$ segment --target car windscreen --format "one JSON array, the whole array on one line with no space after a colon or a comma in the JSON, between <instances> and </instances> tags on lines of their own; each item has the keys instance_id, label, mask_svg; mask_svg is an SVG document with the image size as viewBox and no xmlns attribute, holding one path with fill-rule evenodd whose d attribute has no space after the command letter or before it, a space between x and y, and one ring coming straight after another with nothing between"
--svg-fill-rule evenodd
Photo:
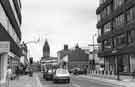
<instances>
[{"instance_id":1,"label":"car windscreen","mask_svg":"<svg viewBox=\"0 0 135 87\"><path fill-rule=\"evenodd\" d=\"M57 69L56 72L56 74L67 74L69 72L67 70L61 69Z\"/></svg>"}]
</instances>

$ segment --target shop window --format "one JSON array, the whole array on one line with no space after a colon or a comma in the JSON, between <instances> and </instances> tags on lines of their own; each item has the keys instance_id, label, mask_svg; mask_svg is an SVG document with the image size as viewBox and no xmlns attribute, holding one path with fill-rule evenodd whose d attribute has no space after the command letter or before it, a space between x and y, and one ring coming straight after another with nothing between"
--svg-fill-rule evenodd
<instances>
[{"instance_id":1,"label":"shop window","mask_svg":"<svg viewBox=\"0 0 135 87\"><path fill-rule=\"evenodd\" d=\"M119 72L129 72L130 68L129 70L129 56L127 55L122 55L118 57L118 61L119 67L118 65L119 69Z\"/></svg>"}]
</instances>

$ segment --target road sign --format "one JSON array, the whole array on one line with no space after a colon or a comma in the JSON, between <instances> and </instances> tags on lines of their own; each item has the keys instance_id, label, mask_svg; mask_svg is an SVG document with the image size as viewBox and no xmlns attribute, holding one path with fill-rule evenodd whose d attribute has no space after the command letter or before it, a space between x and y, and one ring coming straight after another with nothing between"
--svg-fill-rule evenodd
<instances>
[{"instance_id":1,"label":"road sign","mask_svg":"<svg viewBox=\"0 0 135 87\"><path fill-rule=\"evenodd\" d=\"M9 52L10 50L10 42L8 41L0 41L0 53Z\"/></svg>"}]
</instances>

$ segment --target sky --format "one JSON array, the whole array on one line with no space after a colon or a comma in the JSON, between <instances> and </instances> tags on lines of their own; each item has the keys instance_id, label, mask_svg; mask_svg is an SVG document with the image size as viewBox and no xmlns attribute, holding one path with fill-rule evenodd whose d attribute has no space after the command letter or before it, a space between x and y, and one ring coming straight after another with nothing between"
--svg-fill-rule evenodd
<instances>
[{"instance_id":1,"label":"sky","mask_svg":"<svg viewBox=\"0 0 135 87\"><path fill-rule=\"evenodd\" d=\"M28 55L33 57L35 61L40 60L43 54L42 51L45 40L46 39L47 39L50 46L51 56L57 56L57 51L63 49L64 44L68 44L70 49L71 48L73 47L78 43L80 47L87 47L89 46L87 45L92 43L92 34L93 36L96 32L97 34L96 24L97 22L96 9L98 5L98 0L21 0L22 4L22 24L21 28L22 34L22 41L27 42L31 41L36 40L39 38L40 38L40 42L35 44L35 43L28 44L29 53L30 54ZM95 41L96 43L96 39L95 37Z\"/></svg>"}]
</instances>

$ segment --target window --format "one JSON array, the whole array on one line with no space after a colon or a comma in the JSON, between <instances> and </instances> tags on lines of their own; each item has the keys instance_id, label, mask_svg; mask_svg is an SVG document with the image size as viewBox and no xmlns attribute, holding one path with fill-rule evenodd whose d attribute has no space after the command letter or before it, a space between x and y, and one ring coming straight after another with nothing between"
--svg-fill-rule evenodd
<instances>
[{"instance_id":1,"label":"window","mask_svg":"<svg viewBox=\"0 0 135 87\"><path fill-rule=\"evenodd\" d=\"M132 30L128 32L128 44L130 44L134 42L135 40L135 30Z\"/></svg>"},{"instance_id":2,"label":"window","mask_svg":"<svg viewBox=\"0 0 135 87\"><path fill-rule=\"evenodd\" d=\"M114 9L116 9L121 6L124 2L124 0L113 0L114 2L113 1L114 7Z\"/></svg>"},{"instance_id":3,"label":"window","mask_svg":"<svg viewBox=\"0 0 135 87\"><path fill-rule=\"evenodd\" d=\"M129 64L129 56L127 55L120 55L122 56L118 56L119 69L120 72L129 72L129 67L130 69Z\"/></svg>"},{"instance_id":4,"label":"window","mask_svg":"<svg viewBox=\"0 0 135 87\"><path fill-rule=\"evenodd\" d=\"M107 6L106 11L108 16L109 14L110 16L111 10L111 5Z\"/></svg>"},{"instance_id":5,"label":"window","mask_svg":"<svg viewBox=\"0 0 135 87\"><path fill-rule=\"evenodd\" d=\"M105 8L104 9L101 13L101 19L106 17L106 16L110 15L111 11L111 5L110 5Z\"/></svg>"},{"instance_id":6,"label":"window","mask_svg":"<svg viewBox=\"0 0 135 87\"><path fill-rule=\"evenodd\" d=\"M106 2L106 0L99 0L100 2L100 4L102 4Z\"/></svg>"},{"instance_id":7,"label":"window","mask_svg":"<svg viewBox=\"0 0 135 87\"><path fill-rule=\"evenodd\" d=\"M113 22L113 27L120 26L124 24L125 23L125 19L124 14L121 14L121 15L115 18Z\"/></svg>"},{"instance_id":8,"label":"window","mask_svg":"<svg viewBox=\"0 0 135 87\"><path fill-rule=\"evenodd\" d=\"M119 48L121 48L127 43L126 34L121 34L121 35L116 37L116 46Z\"/></svg>"},{"instance_id":9,"label":"window","mask_svg":"<svg viewBox=\"0 0 135 87\"><path fill-rule=\"evenodd\" d=\"M101 14L97 15L97 21L100 21L101 19L101 15L99 15Z\"/></svg>"},{"instance_id":10,"label":"window","mask_svg":"<svg viewBox=\"0 0 135 87\"><path fill-rule=\"evenodd\" d=\"M110 40L105 40L104 43L104 49L110 49L112 46L112 39L108 39Z\"/></svg>"},{"instance_id":11,"label":"window","mask_svg":"<svg viewBox=\"0 0 135 87\"><path fill-rule=\"evenodd\" d=\"M101 36L101 29L98 29L98 36Z\"/></svg>"},{"instance_id":12,"label":"window","mask_svg":"<svg viewBox=\"0 0 135 87\"><path fill-rule=\"evenodd\" d=\"M106 33L110 31L111 31L111 23L110 22L106 24L105 24L103 29L104 31L104 33Z\"/></svg>"},{"instance_id":13,"label":"window","mask_svg":"<svg viewBox=\"0 0 135 87\"><path fill-rule=\"evenodd\" d=\"M126 15L127 17L127 23L131 22L131 21L135 20L135 7L131 8L127 11Z\"/></svg>"}]
</instances>

